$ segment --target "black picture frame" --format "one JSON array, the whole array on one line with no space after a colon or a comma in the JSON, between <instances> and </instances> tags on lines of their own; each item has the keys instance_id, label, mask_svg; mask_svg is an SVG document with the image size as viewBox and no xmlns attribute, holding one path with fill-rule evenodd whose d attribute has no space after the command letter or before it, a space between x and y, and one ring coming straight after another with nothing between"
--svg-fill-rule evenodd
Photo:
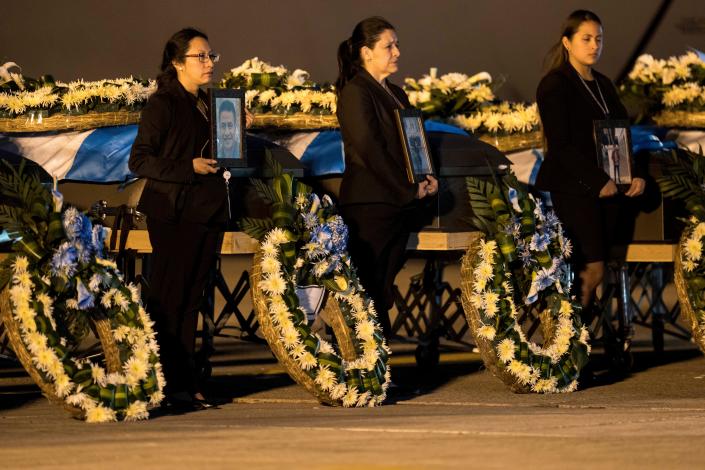
<instances>
[{"instance_id":1,"label":"black picture frame","mask_svg":"<svg viewBox=\"0 0 705 470\"><path fill-rule=\"evenodd\" d=\"M245 92L240 89L225 89L209 88L210 114L210 148L212 158L218 161L217 165L224 168L247 167L247 159L245 131Z\"/></svg>"},{"instance_id":2,"label":"black picture frame","mask_svg":"<svg viewBox=\"0 0 705 470\"><path fill-rule=\"evenodd\" d=\"M395 114L400 137L402 144L408 178L411 183L417 183L424 180L426 175L435 175L435 171L428 141L423 124L423 119L421 111L414 109L395 109Z\"/></svg>"},{"instance_id":3,"label":"black picture frame","mask_svg":"<svg viewBox=\"0 0 705 470\"><path fill-rule=\"evenodd\" d=\"M613 180L620 190L628 189L634 177L633 173L634 165L630 127L629 120L596 120L594 124L594 134L598 166Z\"/></svg>"}]
</instances>

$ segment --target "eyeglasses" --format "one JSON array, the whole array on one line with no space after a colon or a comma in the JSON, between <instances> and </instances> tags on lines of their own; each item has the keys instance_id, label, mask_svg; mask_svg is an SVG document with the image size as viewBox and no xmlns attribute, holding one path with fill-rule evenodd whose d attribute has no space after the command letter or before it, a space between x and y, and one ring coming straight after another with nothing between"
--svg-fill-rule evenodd
<instances>
[{"instance_id":1,"label":"eyeglasses","mask_svg":"<svg viewBox=\"0 0 705 470\"><path fill-rule=\"evenodd\" d=\"M186 57L191 57L198 58L199 62L201 63L205 63L210 59L214 64L218 62L220 58L220 54L216 53L208 53L202 52L198 54L187 54L183 56Z\"/></svg>"}]
</instances>

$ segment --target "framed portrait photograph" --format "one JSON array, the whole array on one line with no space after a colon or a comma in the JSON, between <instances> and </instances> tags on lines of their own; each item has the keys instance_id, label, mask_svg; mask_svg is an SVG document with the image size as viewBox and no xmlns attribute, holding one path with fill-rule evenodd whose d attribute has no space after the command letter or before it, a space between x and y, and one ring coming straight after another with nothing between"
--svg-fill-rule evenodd
<instances>
[{"instance_id":1,"label":"framed portrait photograph","mask_svg":"<svg viewBox=\"0 0 705 470\"><path fill-rule=\"evenodd\" d=\"M631 137L629 123L627 120L599 120L594 122L594 128L598 165L617 185L622 191L631 185L632 179L633 161L631 147Z\"/></svg>"},{"instance_id":2,"label":"framed portrait photograph","mask_svg":"<svg viewBox=\"0 0 705 470\"><path fill-rule=\"evenodd\" d=\"M411 183L416 183L425 179L425 175L435 175L430 149L424 128L422 115L421 111L414 109L396 109L395 112L399 131L405 158L408 178Z\"/></svg>"},{"instance_id":3,"label":"framed portrait photograph","mask_svg":"<svg viewBox=\"0 0 705 470\"><path fill-rule=\"evenodd\" d=\"M210 103L211 151L212 158L218 160L218 165L222 167L247 167L245 129L245 95L243 90L237 89L223 89L209 88Z\"/></svg>"}]
</instances>

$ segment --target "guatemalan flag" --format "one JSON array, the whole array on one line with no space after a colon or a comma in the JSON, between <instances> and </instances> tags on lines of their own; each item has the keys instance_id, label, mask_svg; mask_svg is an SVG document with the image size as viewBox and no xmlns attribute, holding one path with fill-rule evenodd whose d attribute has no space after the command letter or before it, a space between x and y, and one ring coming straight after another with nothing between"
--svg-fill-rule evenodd
<instances>
[{"instance_id":1,"label":"guatemalan flag","mask_svg":"<svg viewBox=\"0 0 705 470\"><path fill-rule=\"evenodd\" d=\"M137 133L137 124L102 128L86 131L14 136L10 134L0 134L0 156L22 157L34 161L59 180L67 180L100 183L117 183L129 181L135 177L128 170L129 154ZM327 131L280 133L269 137L265 134L257 134L284 147L303 163L308 175L315 176L340 175L344 170L344 154L340 130L325 130ZM541 149L531 149L506 155L512 162L512 168L520 181L530 184L534 183L543 158ZM675 147L675 142L662 143L663 136L657 131L666 131L647 127L633 126L632 131L632 141L635 152L641 149L653 150L666 147ZM433 121L425 121L425 131L468 135L461 128ZM684 132L682 145L705 147L705 132Z\"/></svg>"}]
</instances>

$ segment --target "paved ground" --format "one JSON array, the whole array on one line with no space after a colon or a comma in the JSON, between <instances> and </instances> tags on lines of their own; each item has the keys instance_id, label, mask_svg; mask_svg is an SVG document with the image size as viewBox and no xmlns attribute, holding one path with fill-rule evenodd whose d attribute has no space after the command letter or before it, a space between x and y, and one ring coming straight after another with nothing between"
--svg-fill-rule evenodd
<instances>
[{"instance_id":1,"label":"paved ground","mask_svg":"<svg viewBox=\"0 0 705 470\"><path fill-rule=\"evenodd\" d=\"M315 469L452 468L705 468L705 360L700 352L682 341L667 344L669 350L659 358L643 346L637 354L634 372L625 379L613 382L606 377L591 388L571 394L546 396L512 394L499 381L483 370L478 355L468 352L446 352L436 373L420 376L414 365L410 346L395 343L394 376L403 390L386 406L373 409L343 409L320 406L282 372L265 346L227 339L219 341L210 393L227 401L221 408L176 416L158 416L146 422L90 425L74 420L42 398L22 370L7 363L0 364L0 468L303 468Z\"/></svg>"}]
</instances>

